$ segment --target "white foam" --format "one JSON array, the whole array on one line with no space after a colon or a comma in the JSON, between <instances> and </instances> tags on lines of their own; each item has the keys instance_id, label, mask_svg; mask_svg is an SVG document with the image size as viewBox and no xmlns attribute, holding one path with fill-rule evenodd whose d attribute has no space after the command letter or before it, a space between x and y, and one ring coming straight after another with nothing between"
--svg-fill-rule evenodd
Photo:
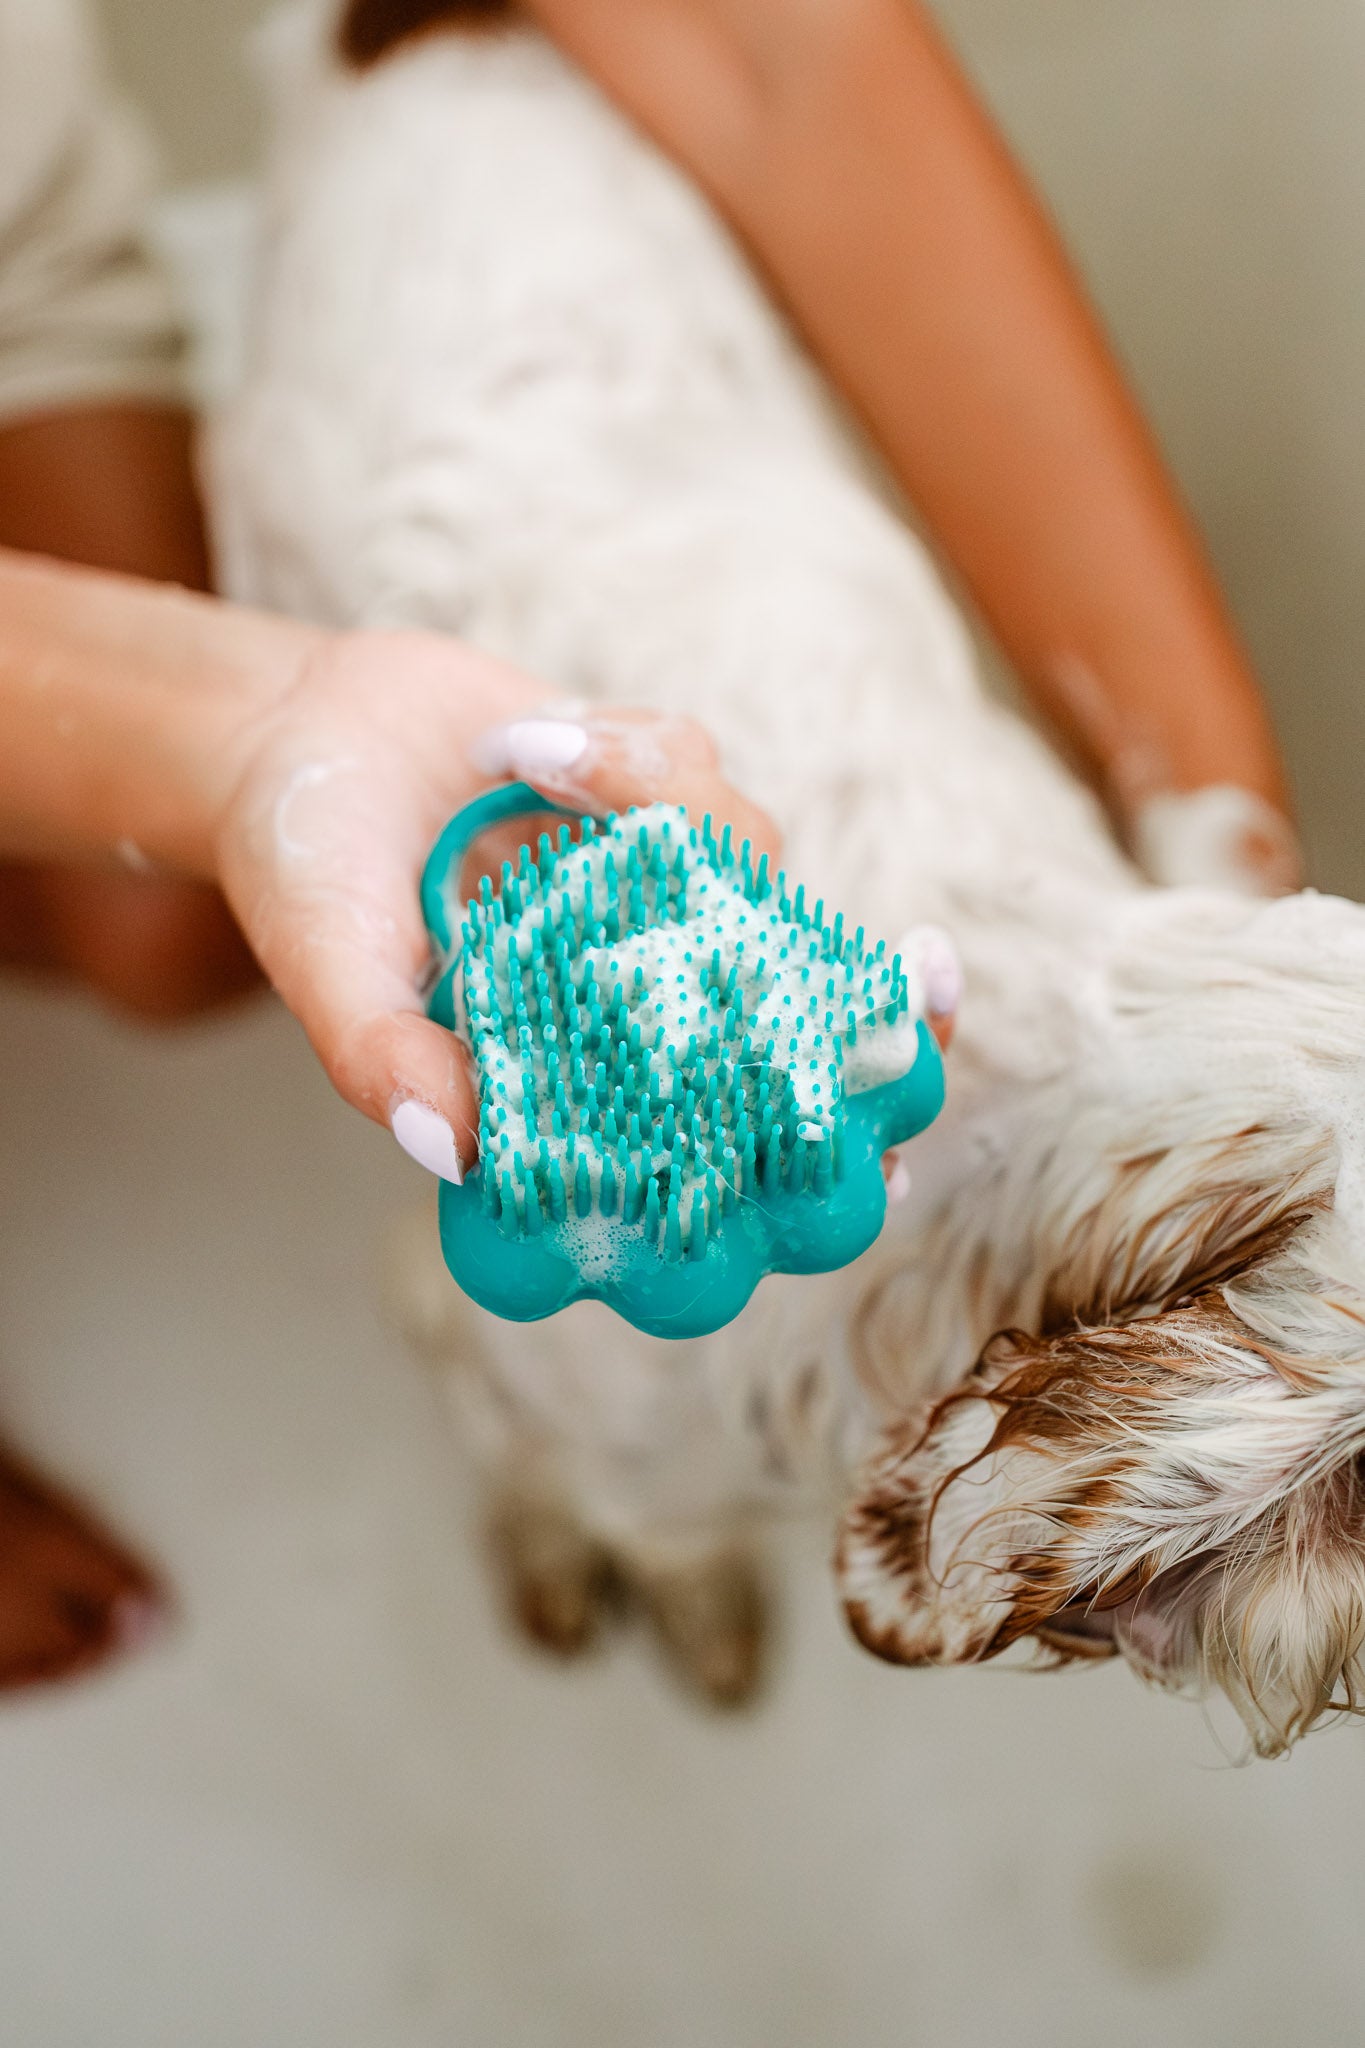
<instances>
[{"instance_id":1,"label":"white foam","mask_svg":"<svg viewBox=\"0 0 1365 2048\"><path fill-rule=\"evenodd\" d=\"M888 1082L908 1073L915 1063L919 1051L916 1014L908 1014L889 1025L882 1023L874 1031L860 1033L856 1044L844 1050L844 1092L851 1094Z\"/></svg>"},{"instance_id":2,"label":"white foam","mask_svg":"<svg viewBox=\"0 0 1365 2048\"><path fill-rule=\"evenodd\" d=\"M572 1213L564 1222L549 1227L549 1232L587 1280L605 1284L620 1277L644 1245L645 1233L641 1225L627 1223L618 1213L608 1217L595 1210L583 1219Z\"/></svg>"},{"instance_id":3,"label":"white foam","mask_svg":"<svg viewBox=\"0 0 1365 2048\"><path fill-rule=\"evenodd\" d=\"M620 818L611 830L557 856L545 884L519 912L487 934L475 972L475 1007L491 964L504 1022L514 1013L509 990L514 945L520 975L541 952L541 935L549 920L561 927L566 909L580 928L590 893L596 922L604 920L612 894L609 861L624 886L628 848L639 845L645 860L658 846L672 872L680 854L687 895L687 914L578 949L570 972L580 995L592 983L607 1006L617 989L641 1035L640 1073L652 1065L670 1091L676 1066L685 1060L701 1086L720 1062L704 1054L712 1030L724 1031L726 1002L712 984L717 953L723 978L733 972L744 1025L753 1042L754 1081L762 1065L787 1078L802 1140L816 1145L833 1132L845 1097L908 1073L919 1051L914 1014L887 1025L884 1013L892 993L891 966L882 953L847 964L823 958L821 935L782 913L777 891L756 905L749 899L742 870L717 863L680 807L657 804ZM553 1229L570 1235L584 1271L620 1254L623 1228L620 1217L578 1219L572 1215L573 1175L586 1157L596 1200L601 1182L601 1159L587 1132L553 1136L546 1108L550 1099L545 1036L533 1031L530 1068L541 1110L537 1150L560 1162L572 1216ZM510 1169L528 1146L522 1103L523 1055L474 1015L471 1034L495 1115L496 1157ZM684 1194L706 1181L709 1169L709 1133L699 1155L683 1162ZM740 1057L742 1039L722 1040L721 1057L732 1068ZM656 881L645 879L645 912L654 915ZM562 1062L570 1051L560 1031L555 1040ZM458 1007L469 1024L470 1008L461 988ZM685 1199L681 1223L685 1237L691 1216ZM919 990L910 970L911 1004Z\"/></svg>"}]
</instances>

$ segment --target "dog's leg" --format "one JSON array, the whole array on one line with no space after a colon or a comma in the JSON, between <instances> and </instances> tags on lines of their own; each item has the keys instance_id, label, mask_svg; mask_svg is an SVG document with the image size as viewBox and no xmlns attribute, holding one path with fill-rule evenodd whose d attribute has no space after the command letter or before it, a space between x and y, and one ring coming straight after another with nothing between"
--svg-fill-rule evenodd
<instances>
[{"instance_id":1,"label":"dog's leg","mask_svg":"<svg viewBox=\"0 0 1365 2048\"><path fill-rule=\"evenodd\" d=\"M536 1645L562 1657L575 1656L596 1644L619 1591L609 1551L584 1528L570 1509L548 1497L509 1484L496 1492L486 1525L489 1554L502 1606L515 1627Z\"/></svg>"},{"instance_id":2,"label":"dog's leg","mask_svg":"<svg viewBox=\"0 0 1365 2048\"><path fill-rule=\"evenodd\" d=\"M688 1691L719 1708L747 1706L758 1694L766 1675L771 1637L772 1600L766 1572L754 1543L743 1533L729 1532L680 1544L643 1543L615 1549L616 1569L650 1626L668 1667Z\"/></svg>"},{"instance_id":3,"label":"dog's leg","mask_svg":"<svg viewBox=\"0 0 1365 2048\"><path fill-rule=\"evenodd\" d=\"M567 1657L592 1647L610 1616L634 1609L648 1622L667 1663L687 1690L717 1705L740 1706L756 1695L766 1670L770 1604L765 1576L750 1535L729 1521L662 1533L653 1529L622 1535L615 1515L609 1516L610 1536L574 1506L575 1489L552 1451L553 1438L528 1423L492 1360L485 1357L467 1307L444 1269L432 1216L427 1209L404 1218L391 1234L385 1266L390 1315L416 1349L436 1365L461 1438L482 1473L487 1547L500 1605L518 1631L543 1648Z\"/></svg>"}]
</instances>

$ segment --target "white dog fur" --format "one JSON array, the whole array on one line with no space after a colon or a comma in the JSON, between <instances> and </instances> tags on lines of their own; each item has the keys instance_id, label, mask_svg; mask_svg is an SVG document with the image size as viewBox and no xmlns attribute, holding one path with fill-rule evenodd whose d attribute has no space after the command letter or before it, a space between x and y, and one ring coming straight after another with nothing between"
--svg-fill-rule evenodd
<instances>
[{"instance_id":1,"label":"white dog fur","mask_svg":"<svg viewBox=\"0 0 1365 2048\"><path fill-rule=\"evenodd\" d=\"M1278 1751L1357 1685L1365 1614L1365 1067L1365 912L1309 894L1266 904L1211 890L1149 888L1115 848L1098 808L1024 722L983 695L966 631L925 552L735 247L698 195L533 32L426 35L360 74L335 58L330 11L304 6L271 29L278 128L249 371L213 437L212 478L221 560L233 594L331 622L448 627L579 695L692 713L718 735L728 772L781 820L789 870L874 932L932 919L956 935L967 976L946 1115L911 1151L911 1192L867 1260L825 1280L768 1281L739 1323L713 1339L670 1347L587 1307L535 1328L495 1324L445 1281L430 1224L404 1248L404 1316L443 1368L481 1462L517 1611L544 1640L575 1646L614 1586L641 1594L683 1670L718 1698L745 1694L756 1676L762 1613L752 1547L762 1514L819 1500L840 1504L837 1578L857 1635L901 1661L980 1659L1027 1633L1064 1655L1121 1651L1145 1677L1187 1690L1224 1686L1262 1752Z\"/></svg>"}]
</instances>

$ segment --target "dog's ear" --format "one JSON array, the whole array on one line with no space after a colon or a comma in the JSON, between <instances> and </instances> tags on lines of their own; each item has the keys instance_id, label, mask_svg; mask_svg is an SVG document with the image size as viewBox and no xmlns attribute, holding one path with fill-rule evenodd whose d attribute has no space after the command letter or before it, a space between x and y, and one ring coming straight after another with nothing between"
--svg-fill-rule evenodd
<instances>
[{"instance_id":1,"label":"dog's ear","mask_svg":"<svg viewBox=\"0 0 1365 2048\"><path fill-rule=\"evenodd\" d=\"M840 1534L836 1566L848 1619L863 1644L892 1662L943 1663L983 1659L1029 1635L1064 1657L1122 1652L1145 1678L1192 1692L1217 1683L1229 1694L1263 1754L1283 1749L1335 1699L1352 1706L1365 1627L1365 1361L1346 1352L1287 1357L1259 1337L1217 1291L1148 1319L1034 1339L1013 1332L994 1339L961 1392L886 1432L865 1469Z\"/></svg>"}]
</instances>

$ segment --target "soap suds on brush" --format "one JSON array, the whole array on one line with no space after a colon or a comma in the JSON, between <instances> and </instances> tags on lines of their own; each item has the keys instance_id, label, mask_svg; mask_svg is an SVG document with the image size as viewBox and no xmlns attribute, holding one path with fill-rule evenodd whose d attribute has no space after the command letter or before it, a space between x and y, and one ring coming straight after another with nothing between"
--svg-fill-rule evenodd
<instances>
[{"instance_id":1,"label":"soap suds on brush","mask_svg":"<svg viewBox=\"0 0 1365 2048\"><path fill-rule=\"evenodd\" d=\"M657 804L619 817L581 846L547 839L470 908L457 1004L483 1081L482 1153L489 1204L518 1225L566 1232L577 1260L620 1258L621 1224L664 1230L670 1210L680 1242L719 1227L720 1214L774 1150L785 1185L830 1185L839 1172L838 1140L846 1097L906 1074L915 1062L921 992L898 960L824 915L742 851L697 830L679 807Z\"/></svg>"},{"instance_id":2,"label":"soap suds on brush","mask_svg":"<svg viewBox=\"0 0 1365 2048\"><path fill-rule=\"evenodd\" d=\"M640 1226L623 1223L619 1216L609 1217L596 1212L582 1218L571 1213L556 1229L556 1237L561 1248L589 1282L601 1285L620 1279L644 1245L644 1233Z\"/></svg>"}]
</instances>

